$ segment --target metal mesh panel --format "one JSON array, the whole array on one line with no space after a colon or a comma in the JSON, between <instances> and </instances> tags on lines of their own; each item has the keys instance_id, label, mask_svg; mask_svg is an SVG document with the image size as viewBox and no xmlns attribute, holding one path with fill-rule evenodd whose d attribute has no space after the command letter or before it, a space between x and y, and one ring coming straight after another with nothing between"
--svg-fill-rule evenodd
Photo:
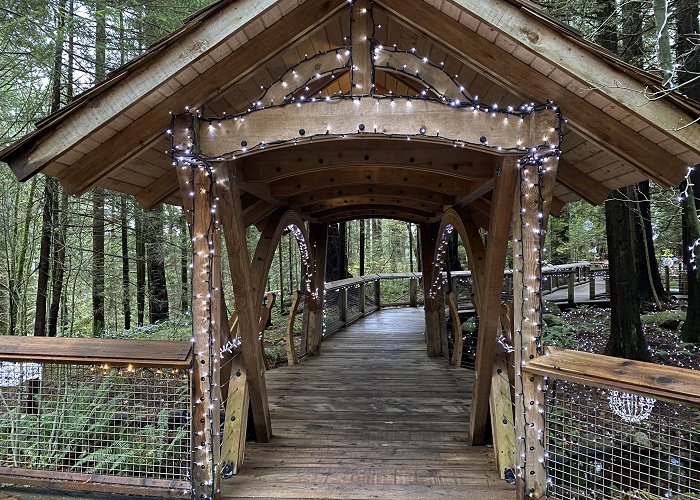
<instances>
[{"instance_id":1,"label":"metal mesh panel","mask_svg":"<svg viewBox=\"0 0 700 500\"><path fill-rule=\"evenodd\" d=\"M700 407L691 407L647 399L625 393L610 391L563 381L549 381L547 399L545 441L549 479L549 498L580 500L593 498L604 499L700 499Z\"/></svg>"},{"instance_id":2,"label":"metal mesh panel","mask_svg":"<svg viewBox=\"0 0 700 500\"><path fill-rule=\"evenodd\" d=\"M368 313L376 309L377 308L376 299L376 291L377 281L366 281L365 284L365 312Z\"/></svg>"},{"instance_id":3,"label":"metal mesh panel","mask_svg":"<svg viewBox=\"0 0 700 500\"><path fill-rule=\"evenodd\" d=\"M410 278L405 278L384 279L380 280L381 294L381 306L410 305Z\"/></svg>"},{"instance_id":4,"label":"metal mesh panel","mask_svg":"<svg viewBox=\"0 0 700 500\"><path fill-rule=\"evenodd\" d=\"M342 315L340 299L340 289L331 289L325 291L324 302L324 321L323 334L324 336L329 335L337 331L344 326Z\"/></svg>"},{"instance_id":5,"label":"metal mesh panel","mask_svg":"<svg viewBox=\"0 0 700 500\"><path fill-rule=\"evenodd\" d=\"M347 321L350 322L354 321L362 316L362 312L360 308L360 286L359 284L351 286L347 289Z\"/></svg>"},{"instance_id":6,"label":"metal mesh panel","mask_svg":"<svg viewBox=\"0 0 700 500\"><path fill-rule=\"evenodd\" d=\"M460 276L455 278L454 279L454 285L457 298L457 303L459 308L473 308L472 297L474 292L473 287L473 282L471 276Z\"/></svg>"},{"instance_id":7,"label":"metal mesh panel","mask_svg":"<svg viewBox=\"0 0 700 500\"><path fill-rule=\"evenodd\" d=\"M2 363L4 376L0 378L0 466L58 472L186 481L189 475L190 414L189 409L189 375L187 370L139 368L103 368L94 366L27 363Z\"/></svg>"}]
</instances>

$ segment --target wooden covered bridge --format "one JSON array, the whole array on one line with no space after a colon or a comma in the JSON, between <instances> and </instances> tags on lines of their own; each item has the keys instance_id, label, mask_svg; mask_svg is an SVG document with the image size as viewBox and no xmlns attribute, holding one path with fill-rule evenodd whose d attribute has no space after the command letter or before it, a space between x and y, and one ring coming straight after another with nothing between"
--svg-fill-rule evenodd
<instances>
[{"instance_id":1,"label":"wooden covered bridge","mask_svg":"<svg viewBox=\"0 0 700 500\"><path fill-rule=\"evenodd\" d=\"M146 367L173 368L189 381L189 473L175 477L137 470L47 475L69 487L161 494L179 488L196 499L247 497L314 498L411 498L449 495L455 498L584 498L594 480L584 470L575 482L549 456L567 440L550 438L553 377L589 387L616 388L692 405L700 401L690 373L665 369L663 382L655 383L656 368L636 364L611 380L615 360L558 352L542 358L540 303L542 243L548 217L575 199L601 204L611 190L648 178L666 186L678 186L690 165L700 163L698 105L674 93L650 100L660 83L652 76L626 64L523 1L429 0L221 0L190 18L181 29L52 116L1 154L22 181L40 172L58 178L68 194L81 195L96 186L134 195L145 209L165 202L185 207L193 241L193 346L132 345L91 343L88 355L55 339L41 345L28 338L2 347L2 360ZM382 311L323 343L327 225L359 218L392 218L420 224L424 311ZM303 263L303 352L313 355L296 366L265 372L260 341L260 309L268 270L281 235L290 230L298 241ZM447 308L441 272L447 241L458 234L468 253L479 323L475 372L447 368L446 317L458 321L454 308ZM42 480L41 468L13 465L1 469L3 479L29 483ZM513 249L513 303L502 305L503 276L509 240ZM253 255L249 255L245 228L253 224L262 232ZM233 295L222 286L221 258L228 258ZM244 461L246 426L253 426L256 442ZM494 436L498 465L486 444ZM517 486L500 480L510 468ZM691 473L685 487L696 493ZM229 319L226 304L237 312Z\"/></svg>"}]
</instances>

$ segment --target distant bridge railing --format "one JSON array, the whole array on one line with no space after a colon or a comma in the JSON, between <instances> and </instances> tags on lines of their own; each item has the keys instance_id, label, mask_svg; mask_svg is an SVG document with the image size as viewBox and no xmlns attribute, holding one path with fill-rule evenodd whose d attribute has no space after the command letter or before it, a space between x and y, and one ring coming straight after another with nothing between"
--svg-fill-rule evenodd
<instances>
[{"instance_id":1,"label":"distant bridge railing","mask_svg":"<svg viewBox=\"0 0 700 500\"><path fill-rule=\"evenodd\" d=\"M533 377L533 384L544 391L544 427L539 441L532 432L526 447L543 448L549 498L564 500L640 498L645 499L700 499L700 371L658 365L563 349L551 349L548 354L530 361L524 368L527 377Z\"/></svg>"},{"instance_id":2,"label":"distant bridge railing","mask_svg":"<svg viewBox=\"0 0 700 500\"><path fill-rule=\"evenodd\" d=\"M374 274L355 278L350 278L326 283L324 299L324 324L323 335L327 336L334 333L382 307L398 307L405 306L416 307L422 303L422 294L419 295L418 290L421 280L420 273L403 273Z\"/></svg>"},{"instance_id":3,"label":"distant bridge railing","mask_svg":"<svg viewBox=\"0 0 700 500\"><path fill-rule=\"evenodd\" d=\"M0 482L59 487L76 490L155 496L159 498L180 497L190 489L190 382L191 342L115 340L75 338L28 337L4 337L0 352Z\"/></svg>"}]
</instances>

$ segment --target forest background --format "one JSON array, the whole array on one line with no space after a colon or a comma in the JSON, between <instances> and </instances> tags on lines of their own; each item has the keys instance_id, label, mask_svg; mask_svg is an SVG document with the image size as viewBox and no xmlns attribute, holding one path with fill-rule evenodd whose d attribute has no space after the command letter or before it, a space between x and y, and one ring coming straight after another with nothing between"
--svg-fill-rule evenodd
<instances>
[{"instance_id":1,"label":"forest background","mask_svg":"<svg viewBox=\"0 0 700 500\"><path fill-rule=\"evenodd\" d=\"M0 164L0 335L46 335L119 337L138 332L166 338L189 337L190 279L190 244L181 208L163 205L147 212L141 209L132 197L97 189L80 198L67 196L55 180L39 174L21 185L4 164ZM211 3L204 0L0 0L0 148L32 130L36 122L61 107L176 28L189 15ZM636 66L656 73L669 88L700 100L700 67L699 4L697 0L548 0L539 2L541 8ZM659 260L678 266L689 259L688 244L700 235L683 217L684 211L697 221L695 210L681 194L694 192L686 186L668 190L646 183L612 193L605 207L579 202L567 205L560 217L552 218L547 236L548 262L554 264L611 259L605 222L613 210L633 210L641 235L630 237L629 245L647 249L639 266L651 266L658 277ZM417 226L396 221L366 220L331 226L327 281L364 274L420 270ZM301 269L297 245L286 235L278 248L268 280L268 289L281 291L283 303L299 285ZM452 269L467 266L464 251L456 251ZM257 242L256 228L250 228L249 245ZM359 250L361 241L366 248L362 259Z\"/></svg>"}]
</instances>

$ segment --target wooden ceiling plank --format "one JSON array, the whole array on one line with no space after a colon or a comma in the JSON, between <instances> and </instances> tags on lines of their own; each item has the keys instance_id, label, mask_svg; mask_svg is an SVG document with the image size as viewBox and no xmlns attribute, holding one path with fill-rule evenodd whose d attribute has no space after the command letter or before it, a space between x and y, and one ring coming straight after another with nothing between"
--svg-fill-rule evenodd
<instances>
[{"instance_id":1,"label":"wooden ceiling plank","mask_svg":"<svg viewBox=\"0 0 700 500\"><path fill-rule=\"evenodd\" d=\"M307 0L284 18L271 26L256 38L247 42L233 53L220 61L200 76L174 93L119 133L92 151L70 169L70 173L63 182L68 193L81 194L93 183L119 166L126 160L161 136L169 125L169 112L182 110L186 106L196 107L206 102L226 88L245 77L287 46L310 32L345 5L342 0Z\"/></svg>"},{"instance_id":2,"label":"wooden ceiling plank","mask_svg":"<svg viewBox=\"0 0 700 500\"><path fill-rule=\"evenodd\" d=\"M585 136L593 138L604 147L633 164L658 182L668 185L678 185L685 174L685 163L650 141L623 126L614 118L557 84L517 58L509 57L507 53L478 35L462 28L456 21L424 3L408 5L401 0L381 0L381 4L409 24L421 27L442 43L500 82L516 91L540 100L550 99L555 101L561 109L570 113L569 126ZM489 11L496 5L507 7L505 3L489 5ZM455 0L461 3L473 0Z\"/></svg>"},{"instance_id":3,"label":"wooden ceiling plank","mask_svg":"<svg viewBox=\"0 0 700 500\"><path fill-rule=\"evenodd\" d=\"M598 205L603 204L608 195L609 191L605 186L600 183L595 181L586 174L578 169L575 165L571 164L564 159L560 159L559 163L557 180L589 202L594 205Z\"/></svg>"},{"instance_id":4,"label":"wooden ceiling plank","mask_svg":"<svg viewBox=\"0 0 700 500\"><path fill-rule=\"evenodd\" d=\"M383 185L378 187L363 185L347 185L340 187L329 187L308 191L299 195L289 198L289 205L300 210L304 210L307 205L343 196L350 197L361 195L386 195L394 197L405 197L416 200L423 200L429 203L441 205L451 205L455 197L421 187L401 186L391 186Z\"/></svg>"}]
</instances>

